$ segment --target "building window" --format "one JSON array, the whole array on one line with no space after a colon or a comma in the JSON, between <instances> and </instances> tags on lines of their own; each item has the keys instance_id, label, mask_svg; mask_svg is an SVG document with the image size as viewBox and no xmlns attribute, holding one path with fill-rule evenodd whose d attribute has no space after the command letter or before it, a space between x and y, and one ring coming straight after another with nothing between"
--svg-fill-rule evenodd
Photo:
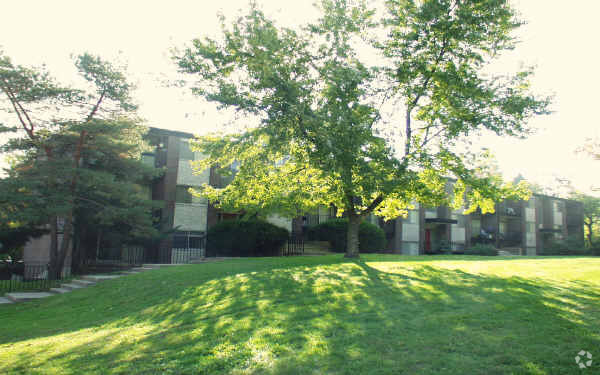
<instances>
[{"instance_id":1,"label":"building window","mask_svg":"<svg viewBox=\"0 0 600 375\"><path fill-rule=\"evenodd\" d=\"M204 232L199 231L183 232L178 232L174 233L173 240L173 248L178 249L186 249L190 248L193 249L197 249L204 248L205 235Z\"/></svg>"},{"instance_id":2,"label":"building window","mask_svg":"<svg viewBox=\"0 0 600 375\"><path fill-rule=\"evenodd\" d=\"M507 232L507 223L505 222L500 222L499 225L499 233L502 234L506 234Z\"/></svg>"},{"instance_id":3,"label":"building window","mask_svg":"<svg viewBox=\"0 0 600 375\"><path fill-rule=\"evenodd\" d=\"M475 236L479 236L481 232L481 220L479 219L472 219L471 224L472 232L472 236L477 237Z\"/></svg>"},{"instance_id":4,"label":"building window","mask_svg":"<svg viewBox=\"0 0 600 375\"><path fill-rule=\"evenodd\" d=\"M437 208L427 208L425 211L425 218L437 218L438 216L438 212Z\"/></svg>"},{"instance_id":5,"label":"building window","mask_svg":"<svg viewBox=\"0 0 600 375\"><path fill-rule=\"evenodd\" d=\"M408 211L407 217L402 219L403 223L410 224L417 224L418 222L418 211L413 210L409 210L411 211Z\"/></svg>"},{"instance_id":6,"label":"building window","mask_svg":"<svg viewBox=\"0 0 600 375\"><path fill-rule=\"evenodd\" d=\"M562 212L562 206L561 202L557 201L553 201L553 211L556 212Z\"/></svg>"},{"instance_id":7,"label":"building window","mask_svg":"<svg viewBox=\"0 0 600 375\"><path fill-rule=\"evenodd\" d=\"M180 148L179 157L182 160L188 160L192 161L195 160L195 156L194 152L190 150L189 142L186 140L182 140L180 144Z\"/></svg>"},{"instance_id":8,"label":"building window","mask_svg":"<svg viewBox=\"0 0 600 375\"><path fill-rule=\"evenodd\" d=\"M176 203L192 203L192 199L193 197L191 193L189 191L190 186L183 185L180 185L176 186Z\"/></svg>"},{"instance_id":9,"label":"building window","mask_svg":"<svg viewBox=\"0 0 600 375\"><path fill-rule=\"evenodd\" d=\"M535 233L535 223L531 222L527 222L526 225L526 232L529 233Z\"/></svg>"}]
</instances>

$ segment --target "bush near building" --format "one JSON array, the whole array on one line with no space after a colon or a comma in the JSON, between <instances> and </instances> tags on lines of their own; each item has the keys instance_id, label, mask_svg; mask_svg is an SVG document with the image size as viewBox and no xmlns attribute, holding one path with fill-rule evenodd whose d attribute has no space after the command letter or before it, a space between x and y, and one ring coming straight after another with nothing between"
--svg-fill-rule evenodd
<instances>
[{"instance_id":1,"label":"bush near building","mask_svg":"<svg viewBox=\"0 0 600 375\"><path fill-rule=\"evenodd\" d=\"M309 228L307 233L309 240L328 241L330 245L331 250L335 252L346 252L348 219L342 218L329 220ZM386 241L385 234L383 230L377 226L368 222L361 222L359 229L359 251L363 253L373 253L385 249Z\"/></svg>"},{"instance_id":2,"label":"bush near building","mask_svg":"<svg viewBox=\"0 0 600 375\"><path fill-rule=\"evenodd\" d=\"M279 255L281 248L286 242L289 237L289 231L262 220L253 219L251 220L229 220L221 222L215 225L208 230L207 241L207 251L208 255L239 257L270 256L275 256Z\"/></svg>"},{"instance_id":3,"label":"bush near building","mask_svg":"<svg viewBox=\"0 0 600 375\"><path fill-rule=\"evenodd\" d=\"M582 240L576 236L570 236L564 239L555 239L547 240L543 248L543 249L539 255L551 255L549 256L560 255L562 256L567 255L589 255L593 251L590 249L586 249Z\"/></svg>"},{"instance_id":4,"label":"bush near building","mask_svg":"<svg viewBox=\"0 0 600 375\"><path fill-rule=\"evenodd\" d=\"M465 250L464 253L466 255L471 255L492 256L496 256L498 255L498 251L494 246L487 244L476 244L471 247Z\"/></svg>"}]
</instances>

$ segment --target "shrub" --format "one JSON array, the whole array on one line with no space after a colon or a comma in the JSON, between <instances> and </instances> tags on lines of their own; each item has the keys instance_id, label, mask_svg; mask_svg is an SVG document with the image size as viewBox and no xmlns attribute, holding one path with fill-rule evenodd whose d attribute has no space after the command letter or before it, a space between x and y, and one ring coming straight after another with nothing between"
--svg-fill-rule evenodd
<instances>
[{"instance_id":1,"label":"shrub","mask_svg":"<svg viewBox=\"0 0 600 375\"><path fill-rule=\"evenodd\" d=\"M600 244L596 243L593 243L589 249L589 255L600 256Z\"/></svg>"},{"instance_id":2,"label":"shrub","mask_svg":"<svg viewBox=\"0 0 600 375\"><path fill-rule=\"evenodd\" d=\"M210 228L207 235L207 255L212 256L238 256L242 257L263 256L276 256L280 254L281 247L285 244L289 236L289 231L262 220L253 219L251 220L229 220L221 222Z\"/></svg>"},{"instance_id":3,"label":"shrub","mask_svg":"<svg viewBox=\"0 0 600 375\"><path fill-rule=\"evenodd\" d=\"M328 241L332 250L336 252L346 252L348 220L344 218L327 220L326 222L308 228L307 235L310 240ZM374 252L385 249L386 240L384 231L376 225L366 222L361 222L359 229L359 251L365 253Z\"/></svg>"},{"instance_id":4,"label":"shrub","mask_svg":"<svg viewBox=\"0 0 600 375\"><path fill-rule=\"evenodd\" d=\"M588 249L584 249L584 244L582 240L575 236L570 236L563 240L548 238L546 240L540 255L587 255L592 252Z\"/></svg>"},{"instance_id":5,"label":"shrub","mask_svg":"<svg viewBox=\"0 0 600 375\"><path fill-rule=\"evenodd\" d=\"M498 255L498 251L494 246L487 244L476 244L471 247L470 248L465 250L464 253L466 255L471 255L492 256L496 256Z\"/></svg>"}]
</instances>

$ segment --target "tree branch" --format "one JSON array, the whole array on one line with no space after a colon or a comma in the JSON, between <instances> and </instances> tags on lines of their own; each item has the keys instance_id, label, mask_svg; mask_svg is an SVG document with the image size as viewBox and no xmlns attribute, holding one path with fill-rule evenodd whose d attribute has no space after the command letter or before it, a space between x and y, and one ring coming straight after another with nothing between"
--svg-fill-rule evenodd
<instances>
[{"instance_id":1,"label":"tree branch","mask_svg":"<svg viewBox=\"0 0 600 375\"><path fill-rule=\"evenodd\" d=\"M91 203L103 208L106 207L106 204L103 204L98 202L94 200L88 199L90 198L85 198L77 196L76 195L75 199Z\"/></svg>"},{"instance_id":2,"label":"tree branch","mask_svg":"<svg viewBox=\"0 0 600 375\"><path fill-rule=\"evenodd\" d=\"M406 117L406 123L405 130L406 134L405 147L405 157L407 157L410 153L411 140L412 136L411 121L411 116L412 108L408 108L407 110Z\"/></svg>"},{"instance_id":3,"label":"tree branch","mask_svg":"<svg viewBox=\"0 0 600 375\"><path fill-rule=\"evenodd\" d=\"M98 110L104 98L106 93L106 89L104 89L101 94L98 100L87 117L86 120L86 122L90 121L96 113Z\"/></svg>"},{"instance_id":4,"label":"tree branch","mask_svg":"<svg viewBox=\"0 0 600 375\"><path fill-rule=\"evenodd\" d=\"M440 128L435 134L430 137L426 137L423 141L420 146L420 148L424 147L428 142L440 135L445 129L444 128ZM427 133L429 129L428 127L427 131Z\"/></svg>"},{"instance_id":5,"label":"tree branch","mask_svg":"<svg viewBox=\"0 0 600 375\"><path fill-rule=\"evenodd\" d=\"M379 196L375 198L367 208L359 215L364 216L365 216L371 212L382 202L384 197L380 194Z\"/></svg>"},{"instance_id":6,"label":"tree branch","mask_svg":"<svg viewBox=\"0 0 600 375\"><path fill-rule=\"evenodd\" d=\"M437 70L438 66L442 59L446 51L448 40L445 35L442 43L442 47L435 61L432 69L427 76L421 86L419 92L415 98L409 103L407 107L406 118L406 130L405 153L405 157L410 154L411 140L412 135L411 122L411 114L413 109L417 106L420 99L423 95L427 88L431 79Z\"/></svg>"},{"instance_id":7,"label":"tree branch","mask_svg":"<svg viewBox=\"0 0 600 375\"><path fill-rule=\"evenodd\" d=\"M24 109L20 104L5 79L3 79L3 83L2 90L7 96L16 113L18 118L21 123L23 128L31 139L34 140L35 138L33 131L34 128L31 120ZM29 128L23 117L24 115L29 123ZM23 112L22 116L21 112Z\"/></svg>"}]
</instances>

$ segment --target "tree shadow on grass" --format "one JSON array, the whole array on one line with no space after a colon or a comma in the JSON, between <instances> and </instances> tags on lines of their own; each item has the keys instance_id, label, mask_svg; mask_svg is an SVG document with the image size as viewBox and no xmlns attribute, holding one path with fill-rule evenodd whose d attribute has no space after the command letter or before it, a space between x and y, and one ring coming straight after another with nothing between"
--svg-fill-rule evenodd
<instances>
[{"instance_id":1,"label":"tree shadow on grass","mask_svg":"<svg viewBox=\"0 0 600 375\"><path fill-rule=\"evenodd\" d=\"M573 284L569 290L537 280L478 275L426 265L402 270L397 273L383 271L362 261L348 262L336 257L326 261L278 260L258 267L244 261L196 276L188 274L192 269L166 272L172 279L171 285L162 285L157 277L154 293L157 298L130 305L95 322L83 315L75 328L58 329L32 348L21 340L10 340L17 348L7 370L31 373L47 373L49 368L57 368L62 373L101 373L308 374L312 373L359 374L518 373L579 373L572 357L581 349L599 347L598 330L585 315L593 315L593 321L599 318L597 289L583 283ZM52 348L57 339L64 344L60 349ZM113 303L127 303L122 297Z\"/></svg>"}]
</instances>

